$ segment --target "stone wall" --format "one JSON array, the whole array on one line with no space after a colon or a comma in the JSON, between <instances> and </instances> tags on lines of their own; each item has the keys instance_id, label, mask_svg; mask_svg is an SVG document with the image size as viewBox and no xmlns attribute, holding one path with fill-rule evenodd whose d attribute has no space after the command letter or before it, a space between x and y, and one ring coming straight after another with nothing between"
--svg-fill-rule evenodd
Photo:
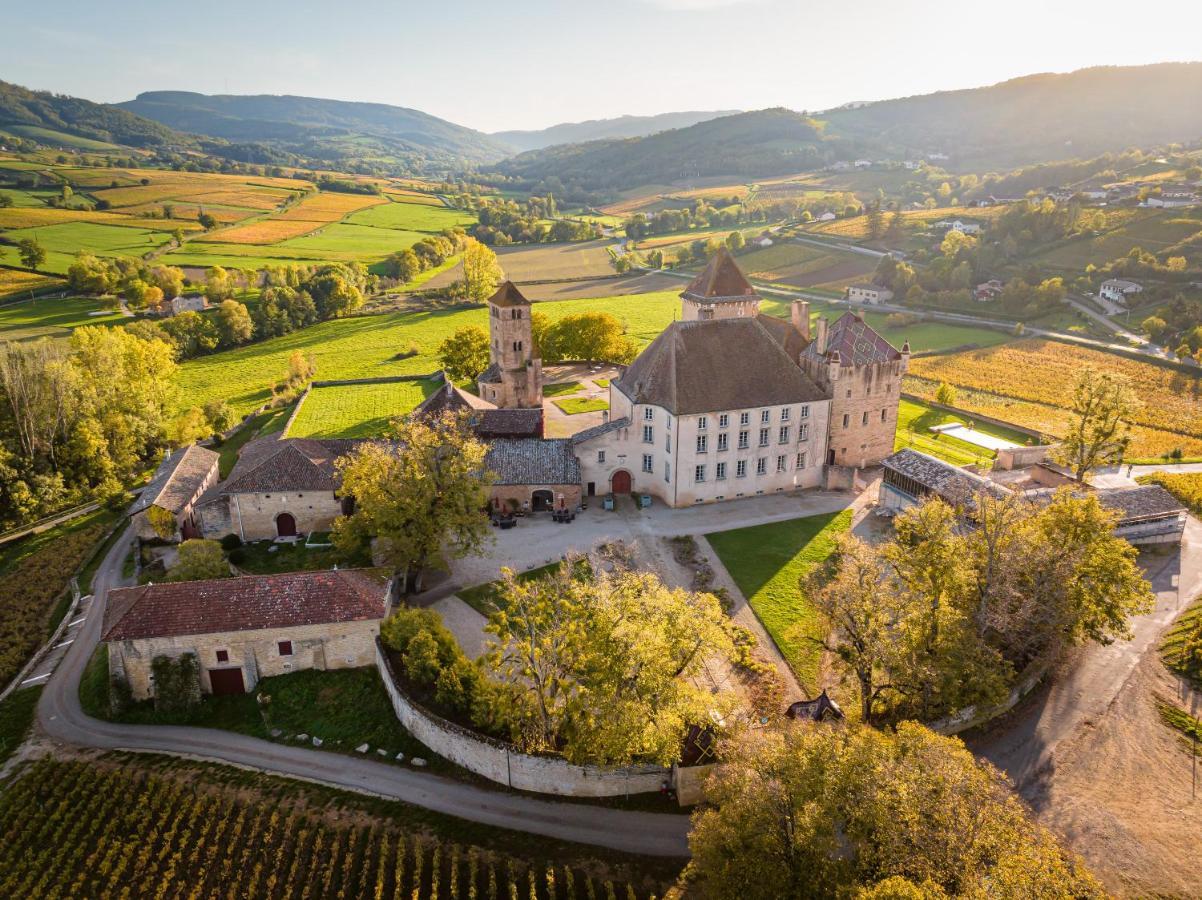
<instances>
[{"instance_id":1,"label":"stone wall","mask_svg":"<svg viewBox=\"0 0 1202 900\"><path fill-rule=\"evenodd\" d=\"M302 492L257 493L226 495L201 507L203 535L218 539L226 534L235 533L244 541L270 540L278 536L276 518L282 513L289 513L295 518L297 532L303 534L331 529L334 519L342 513L341 500L331 491L306 491Z\"/></svg>"},{"instance_id":2,"label":"stone wall","mask_svg":"<svg viewBox=\"0 0 1202 900\"><path fill-rule=\"evenodd\" d=\"M533 496L536 491L551 491L555 509L564 508L574 510L580 505L582 489L580 484L549 484L545 485L493 485L490 489L490 501L493 508L501 511L519 509L527 512L533 510Z\"/></svg>"},{"instance_id":3,"label":"stone wall","mask_svg":"<svg viewBox=\"0 0 1202 900\"><path fill-rule=\"evenodd\" d=\"M831 367L825 385L831 394L829 450L833 452L834 464L859 468L876 465L893 453L902 375L906 370L906 359L899 361L855 367Z\"/></svg>"},{"instance_id":4,"label":"stone wall","mask_svg":"<svg viewBox=\"0 0 1202 900\"><path fill-rule=\"evenodd\" d=\"M599 797L656 792L672 779L671 769L654 766L611 768L572 765L560 757L526 755L505 742L485 737L442 718L423 708L400 687L381 645L376 641L376 660L383 682L399 721L411 734L434 752L479 775L512 788L554 795Z\"/></svg>"}]
</instances>

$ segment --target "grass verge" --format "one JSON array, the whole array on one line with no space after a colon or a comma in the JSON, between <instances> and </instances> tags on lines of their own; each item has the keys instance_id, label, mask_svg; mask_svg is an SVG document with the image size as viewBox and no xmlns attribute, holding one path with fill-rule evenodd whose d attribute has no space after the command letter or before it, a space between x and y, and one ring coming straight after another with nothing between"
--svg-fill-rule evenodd
<instances>
[{"instance_id":1,"label":"grass verge","mask_svg":"<svg viewBox=\"0 0 1202 900\"><path fill-rule=\"evenodd\" d=\"M487 617L500 608L502 582L498 579L493 581L455 592L457 596L478 612ZM555 562L520 573L517 577L519 581L531 581L552 573L560 566L562 562Z\"/></svg>"},{"instance_id":2,"label":"grass verge","mask_svg":"<svg viewBox=\"0 0 1202 900\"><path fill-rule=\"evenodd\" d=\"M575 393L583 388L580 382L573 381L561 383L544 385L543 391L544 397L552 397Z\"/></svg>"}]
</instances>

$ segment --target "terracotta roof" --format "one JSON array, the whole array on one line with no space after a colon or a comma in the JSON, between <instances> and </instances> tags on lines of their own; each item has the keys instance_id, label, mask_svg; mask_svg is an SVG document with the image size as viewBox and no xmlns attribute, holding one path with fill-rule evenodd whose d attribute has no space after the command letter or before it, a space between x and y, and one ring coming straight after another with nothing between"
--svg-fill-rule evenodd
<instances>
[{"instance_id":1,"label":"terracotta roof","mask_svg":"<svg viewBox=\"0 0 1202 900\"><path fill-rule=\"evenodd\" d=\"M800 368L757 317L672 322L640 355L613 384L635 403L660 406L678 415L827 400L822 390Z\"/></svg>"},{"instance_id":2,"label":"terracotta roof","mask_svg":"<svg viewBox=\"0 0 1202 900\"><path fill-rule=\"evenodd\" d=\"M756 296L755 290L747 280L734 260L725 247L721 247L710 260L705 268L686 288L681 296L708 299L732 299Z\"/></svg>"},{"instance_id":3,"label":"terracotta roof","mask_svg":"<svg viewBox=\"0 0 1202 900\"><path fill-rule=\"evenodd\" d=\"M488 300L488 304L503 307L531 306L531 303L512 282L507 280L498 289Z\"/></svg>"},{"instance_id":4,"label":"terracotta roof","mask_svg":"<svg viewBox=\"0 0 1202 900\"><path fill-rule=\"evenodd\" d=\"M350 439L280 439L265 437L250 442L243 447L236 465L228 478L221 484L220 493L224 494L306 490L332 491L337 489L337 474L334 464L336 459L354 449L362 441Z\"/></svg>"},{"instance_id":5,"label":"terracotta roof","mask_svg":"<svg viewBox=\"0 0 1202 900\"><path fill-rule=\"evenodd\" d=\"M527 485L580 484L579 464L572 450L572 439L499 439L490 442L485 462L486 468L497 475L496 485Z\"/></svg>"},{"instance_id":6,"label":"terracotta roof","mask_svg":"<svg viewBox=\"0 0 1202 900\"><path fill-rule=\"evenodd\" d=\"M256 630L381 619L385 616L388 573L383 568L334 571L315 571L268 575L254 575L223 579L155 584L109 591L104 621L104 641L110 641Z\"/></svg>"},{"instance_id":7,"label":"terracotta roof","mask_svg":"<svg viewBox=\"0 0 1202 900\"><path fill-rule=\"evenodd\" d=\"M154 505L178 515L196 495L204 482L218 465L219 454L194 444L175 451L161 463L151 480L127 511L127 515L133 515Z\"/></svg>"},{"instance_id":8,"label":"terracotta roof","mask_svg":"<svg viewBox=\"0 0 1202 900\"><path fill-rule=\"evenodd\" d=\"M901 358L901 353L882 337L857 314L848 311L829 328L826 350L820 354L817 349L817 345L812 343L805 352L808 357L830 359L833 353L838 352L843 366L860 366L897 360Z\"/></svg>"}]
</instances>

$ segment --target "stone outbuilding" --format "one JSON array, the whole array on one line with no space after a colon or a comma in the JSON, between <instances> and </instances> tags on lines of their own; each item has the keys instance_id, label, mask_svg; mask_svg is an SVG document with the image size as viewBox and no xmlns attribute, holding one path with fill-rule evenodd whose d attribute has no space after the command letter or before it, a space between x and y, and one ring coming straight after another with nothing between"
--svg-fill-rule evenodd
<instances>
[{"instance_id":1,"label":"stone outbuilding","mask_svg":"<svg viewBox=\"0 0 1202 900\"><path fill-rule=\"evenodd\" d=\"M136 535L140 540L178 540L198 537L201 532L195 513L197 504L204 493L217 483L219 475L219 454L195 444L177 450L164 459L150 481L127 511ZM175 532L169 536L159 533L152 523L152 508L164 511L175 518Z\"/></svg>"},{"instance_id":2,"label":"stone outbuilding","mask_svg":"<svg viewBox=\"0 0 1202 900\"><path fill-rule=\"evenodd\" d=\"M438 417L445 412L468 413L473 431L482 439L503 438L539 438L543 436L544 415L542 408L520 408L502 409L456 386L443 374L444 383L415 409L412 415L418 418Z\"/></svg>"},{"instance_id":3,"label":"stone outbuilding","mask_svg":"<svg viewBox=\"0 0 1202 900\"><path fill-rule=\"evenodd\" d=\"M373 665L380 623L389 613L389 575L384 569L358 569L247 576L204 581L152 584L109 592L102 637L108 647L110 676L128 684L135 701L154 697L153 660L161 656L174 658L193 653L199 663L201 692L219 695L238 694L253 690L260 678L307 669L340 669Z\"/></svg>"},{"instance_id":4,"label":"stone outbuilding","mask_svg":"<svg viewBox=\"0 0 1202 900\"><path fill-rule=\"evenodd\" d=\"M560 509L574 509L581 503L581 473L571 439L502 439L490 440L485 465L496 476L490 490L492 509L499 511L546 511Z\"/></svg>"}]
</instances>

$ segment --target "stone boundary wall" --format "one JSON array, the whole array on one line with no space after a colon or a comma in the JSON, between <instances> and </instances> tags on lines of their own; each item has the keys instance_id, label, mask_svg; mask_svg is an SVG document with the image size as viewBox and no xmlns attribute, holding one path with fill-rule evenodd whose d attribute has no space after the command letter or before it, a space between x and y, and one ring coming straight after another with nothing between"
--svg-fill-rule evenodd
<instances>
[{"instance_id":1,"label":"stone boundary wall","mask_svg":"<svg viewBox=\"0 0 1202 900\"><path fill-rule=\"evenodd\" d=\"M1025 434L1037 440L1041 440L1048 436L1042 432L986 415L938 403L914 394L902 391L900 395L902 399L925 405L938 410L965 417L971 420L985 423Z\"/></svg>"},{"instance_id":2,"label":"stone boundary wall","mask_svg":"<svg viewBox=\"0 0 1202 900\"><path fill-rule=\"evenodd\" d=\"M298 399L283 429L280 433L282 437L287 438L290 431L305 402L314 388L397 383L412 381L433 380L446 382L446 374L441 369L427 374L367 377L358 379L338 380L316 380L309 383Z\"/></svg>"},{"instance_id":3,"label":"stone boundary wall","mask_svg":"<svg viewBox=\"0 0 1202 900\"><path fill-rule=\"evenodd\" d=\"M936 732L945 735L955 735L996 718L1008 712L1033 690L1048 673L1051 667L1051 662L1038 660L1030 665L1011 690L1006 700L992 706L980 708L974 705L966 707L944 718L927 723L927 727Z\"/></svg>"},{"instance_id":4,"label":"stone boundary wall","mask_svg":"<svg viewBox=\"0 0 1202 900\"><path fill-rule=\"evenodd\" d=\"M474 773L509 787L539 793L566 796L603 797L642 793L658 792L664 784L672 781L671 769L654 766L637 766L618 768L574 765L559 757L524 754L505 742L481 735L431 713L406 694L397 679L381 642L376 640L376 661L383 683L399 721L418 740L435 752Z\"/></svg>"}]
</instances>

